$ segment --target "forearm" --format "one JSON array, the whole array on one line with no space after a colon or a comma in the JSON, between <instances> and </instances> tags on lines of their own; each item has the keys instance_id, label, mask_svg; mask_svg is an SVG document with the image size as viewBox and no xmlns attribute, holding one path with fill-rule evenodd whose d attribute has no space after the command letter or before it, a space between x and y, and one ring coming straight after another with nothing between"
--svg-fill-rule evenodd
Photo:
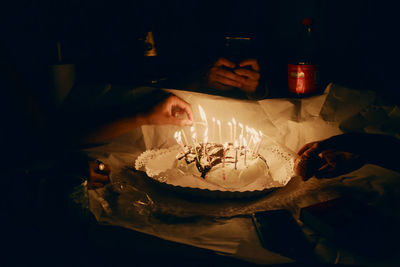
<instances>
[{"instance_id":1,"label":"forearm","mask_svg":"<svg viewBox=\"0 0 400 267\"><path fill-rule=\"evenodd\" d=\"M84 132L80 139L80 144L91 144L102 143L109 139L122 135L139 127L148 123L145 115L136 115L129 117L123 118L107 123L97 126L88 131Z\"/></svg>"}]
</instances>

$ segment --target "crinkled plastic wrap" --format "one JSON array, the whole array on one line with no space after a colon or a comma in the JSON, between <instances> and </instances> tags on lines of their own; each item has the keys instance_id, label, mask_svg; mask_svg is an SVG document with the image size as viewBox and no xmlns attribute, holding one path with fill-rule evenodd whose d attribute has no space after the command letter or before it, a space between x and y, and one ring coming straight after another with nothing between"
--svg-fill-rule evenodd
<instances>
[{"instance_id":1,"label":"crinkled plastic wrap","mask_svg":"<svg viewBox=\"0 0 400 267\"><path fill-rule=\"evenodd\" d=\"M238 253L239 245L246 241L251 242L252 234L247 223L240 218L256 211L284 208L295 211L300 207L331 199L347 192L367 193L389 191L385 188L399 188L400 174L375 166L368 165L355 172L332 179L317 180L313 178L304 183L297 177L293 177L285 187L272 190L264 194L246 198L234 199L221 199L193 196L163 186L148 177L145 172L135 170L135 161L142 152L151 149L167 149L176 144L173 133L181 128L173 126L144 126L139 129L115 139L107 145L86 151L92 156L100 159L112 166L111 184L102 189L89 190L90 208L100 223L122 226L170 240L229 254ZM377 106L375 95L369 91L361 92L340 87L330 84L323 95L302 99L269 99L256 102L231 99L183 91L169 90L194 106L195 118L200 118L196 106L200 103L209 118L214 117L224 122L233 118L263 132L274 144L279 146L292 155L305 143L325 138L350 130L369 132L386 132L399 136L398 124L399 112L398 107ZM372 116L371 108L378 109L380 118ZM283 262L275 258L271 263ZM396 187L388 186L397 183Z\"/></svg>"}]
</instances>

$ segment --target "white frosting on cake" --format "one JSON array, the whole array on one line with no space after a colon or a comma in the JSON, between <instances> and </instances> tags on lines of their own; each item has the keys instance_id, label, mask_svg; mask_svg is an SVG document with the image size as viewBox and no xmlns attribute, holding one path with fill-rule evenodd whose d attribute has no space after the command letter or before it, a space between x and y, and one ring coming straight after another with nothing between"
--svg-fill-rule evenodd
<instances>
[{"instance_id":1,"label":"white frosting on cake","mask_svg":"<svg viewBox=\"0 0 400 267\"><path fill-rule=\"evenodd\" d=\"M185 173L189 173L196 176L203 176L204 179L209 182L223 187L229 189L235 189L244 187L252 183L261 177L266 179L270 178L269 169L265 159L258 155L252 155L250 151L246 151L246 156L244 148L241 149L237 149L237 157L236 154L236 149L230 144L225 151L225 163L222 154L224 152L222 145L213 145L207 145L207 153L204 154L204 146L198 146L197 149L198 152L196 157L193 147L185 147L185 153L181 153L177 155L176 163L176 167ZM200 164L195 165L199 160ZM236 169L235 166L235 158L236 160Z\"/></svg>"}]
</instances>

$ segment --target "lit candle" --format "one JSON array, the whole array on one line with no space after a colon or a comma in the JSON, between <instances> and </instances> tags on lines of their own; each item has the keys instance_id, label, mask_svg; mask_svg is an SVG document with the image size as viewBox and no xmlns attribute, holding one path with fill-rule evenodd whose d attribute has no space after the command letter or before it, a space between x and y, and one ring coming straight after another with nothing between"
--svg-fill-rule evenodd
<instances>
[{"instance_id":1,"label":"lit candle","mask_svg":"<svg viewBox=\"0 0 400 267\"><path fill-rule=\"evenodd\" d=\"M199 105L198 105L200 116L202 121L205 128L208 128L208 124L206 114L203 108Z\"/></svg>"},{"instance_id":2,"label":"lit candle","mask_svg":"<svg viewBox=\"0 0 400 267\"><path fill-rule=\"evenodd\" d=\"M230 122L228 122L229 129L230 137L229 141L233 143L233 134L232 123Z\"/></svg>"},{"instance_id":3,"label":"lit candle","mask_svg":"<svg viewBox=\"0 0 400 267\"><path fill-rule=\"evenodd\" d=\"M196 138L196 134L195 127L193 126L191 126L190 129L192 136L192 140L194 147L196 142L195 136Z\"/></svg>"},{"instance_id":4,"label":"lit candle","mask_svg":"<svg viewBox=\"0 0 400 267\"><path fill-rule=\"evenodd\" d=\"M247 166L246 160L247 148L247 143L246 139L243 139L244 153L244 165Z\"/></svg>"},{"instance_id":5,"label":"lit candle","mask_svg":"<svg viewBox=\"0 0 400 267\"><path fill-rule=\"evenodd\" d=\"M189 146L189 143L186 137L184 130L182 129L181 131L185 142L186 144L184 145Z\"/></svg>"},{"instance_id":6,"label":"lit candle","mask_svg":"<svg viewBox=\"0 0 400 267\"><path fill-rule=\"evenodd\" d=\"M249 127L249 131L250 139L247 145L249 146L247 147L250 153L252 150L252 145L254 142L254 131L253 133L252 128Z\"/></svg>"},{"instance_id":7,"label":"lit candle","mask_svg":"<svg viewBox=\"0 0 400 267\"><path fill-rule=\"evenodd\" d=\"M239 139L239 149L243 148L242 147L243 141L243 136L244 135L240 134Z\"/></svg>"},{"instance_id":8,"label":"lit candle","mask_svg":"<svg viewBox=\"0 0 400 267\"><path fill-rule=\"evenodd\" d=\"M246 124L245 128L246 130L246 143L247 141L248 139L249 141L248 137L249 139L249 128Z\"/></svg>"},{"instance_id":9,"label":"lit candle","mask_svg":"<svg viewBox=\"0 0 400 267\"><path fill-rule=\"evenodd\" d=\"M223 145L223 159L222 163L223 173L222 171L223 175L223 180L225 180L225 173L224 169L225 165L225 159L228 146L228 144L226 141Z\"/></svg>"},{"instance_id":10,"label":"lit candle","mask_svg":"<svg viewBox=\"0 0 400 267\"><path fill-rule=\"evenodd\" d=\"M260 137L258 143L256 147L255 155L258 155L259 149L261 145L263 137L263 134L260 130L259 133Z\"/></svg>"},{"instance_id":11,"label":"lit candle","mask_svg":"<svg viewBox=\"0 0 400 267\"><path fill-rule=\"evenodd\" d=\"M209 158L206 151L206 149L208 141L208 129L207 127L204 133L203 142L203 155L205 156L207 155L207 161L209 161Z\"/></svg>"},{"instance_id":12,"label":"lit candle","mask_svg":"<svg viewBox=\"0 0 400 267\"><path fill-rule=\"evenodd\" d=\"M252 150L252 152L253 158L254 158L256 154L255 154L257 147L258 142L259 144L260 139L257 132L255 131L253 136L253 140L254 146Z\"/></svg>"},{"instance_id":13,"label":"lit candle","mask_svg":"<svg viewBox=\"0 0 400 267\"><path fill-rule=\"evenodd\" d=\"M208 141L208 129L207 127L204 133L203 138L204 143L207 143Z\"/></svg>"},{"instance_id":14,"label":"lit candle","mask_svg":"<svg viewBox=\"0 0 400 267\"><path fill-rule=\"evenodd\" d=\"M219 133L219 140L220 144L222 144L222 140L221 129L221 124L220 120L217 120L217 122Z\"/></svg>"},{"instance_id":15,"label":"lit candle","mask_svg":"<svg viewBox=\"0 0 400 267\"><path fill-rule=\"evenodd\" d=\"M232 119L233 125L233 142L236 142L236 121L233 117Z\"/></svg>"},{"instance_id":16,"label":"lit candle","mask_svg":"<svg viewBox=\"0 0 400 267\"><path fill-rule=\"evenodd\" d=\"M244 136L243 135L244 133L243 130L244 132L243 124L242 123L238 123L238 124L241 129L240 135Z\"/></svg>"},{"instance_id":17,"label":"lit candle","mask_svg":"<svg viewBox=\"0 0 400 267\"><path fill-rule=\"evenodd\" d=\"M228 143L226 141L223 145L223 159L222 166L224 169L225 163L226 152L228 147Z\"/></svg>"},{"instance_id":18,"label":"lit candle","mask_svg":"<svg viewBox=\"0 0 400 267\"><path fill-rule=\"evenodd\" d=\"M194 131L192 135L192 140L194 145L193 146L195 153L197 161L200 163L200 162L197 151L196 144L196 134Z\"/></svg>"},{"instance_id":19,"label":"lit candle","mask_svg":"<svg viewBox=\"0 0 400 267\"><path fill-rule=\"evenodd\" d=\"M216 140L215 135L215 120L216 122L215 117L213 117L212 120L212 131L211 142L215 142L215 138Z\"/></svg>"},{"instance_id":20,"label":"lit candle","mask_svg":"<svg viewBox=\"0 0 400 267\"><path fill-rule=\"evenodd\" d=\"M203 108L199 105L198 105L200 116L202 120L205 124L207 127L207 120L205 112Z\"/></svg>"},{"instance_id":21,"label":"lit candle","mask_svg":"<svg viewBox=\"0 0 400 267\"><path fill-rule=\"evenodd\" d=\"M236 141L234 142L235 152L235 171L237 168L237 161L238 147L238 142Z\"/></svg>"},{"instance_id":22,"label":"lit candle","mask_svg":"<svg viewBox=\"0 0 400 267\"><path fill-rule=\"evenodd\" d=\"M174 137L177 143L179 144L183 154L185 154L184 145L183 147L182 140L180 134L180 132L175 132Z\"/></svg>"}]
</instances>

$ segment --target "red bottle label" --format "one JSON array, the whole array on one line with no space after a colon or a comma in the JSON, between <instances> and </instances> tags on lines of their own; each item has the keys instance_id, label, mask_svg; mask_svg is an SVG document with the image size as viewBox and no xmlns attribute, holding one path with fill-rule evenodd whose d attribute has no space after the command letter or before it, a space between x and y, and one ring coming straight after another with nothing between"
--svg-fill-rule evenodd
<instances>
[{"instance_id":1,"label":"red bottle label","mask_svg":"<svg viewBox=\"0 0 400 267\"><path fill-rule=\"evenodd\" d=\"M298 65L288 64L288 82L289 92L299 94L309 94L315 92L317 88L318 84L317 69L317 65Z\"/></svg>"}]
</instances>

